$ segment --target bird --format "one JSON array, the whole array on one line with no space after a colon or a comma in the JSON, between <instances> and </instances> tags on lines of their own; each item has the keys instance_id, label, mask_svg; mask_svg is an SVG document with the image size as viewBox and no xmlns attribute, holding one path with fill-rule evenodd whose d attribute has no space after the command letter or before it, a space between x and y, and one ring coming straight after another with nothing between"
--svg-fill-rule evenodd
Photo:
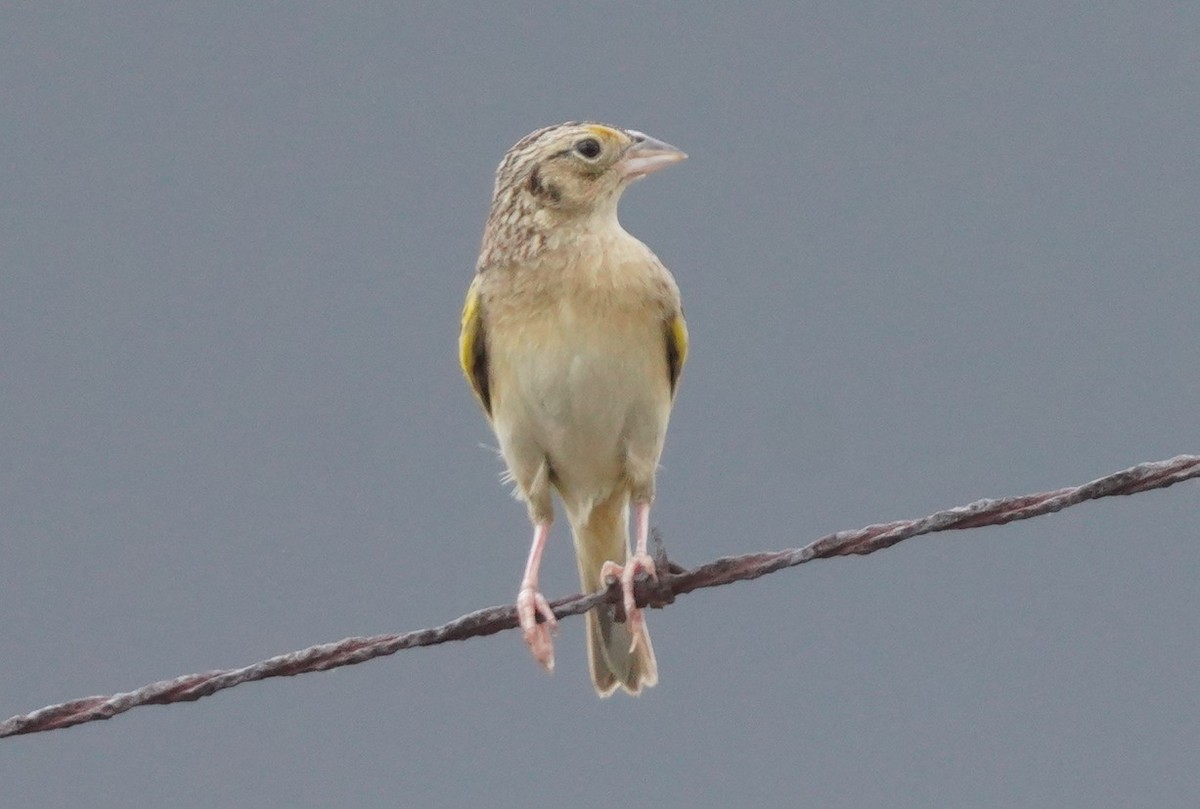
<instances>
[{"instance_id":1,"label":"bird","mask_svg":"<svg viewBox=\"0 0 1200 809\"><path fill-rule=\"evenodd\" d=\"M477 265L463 308L459 343L461 367L493 430L517 497L526 504L534 534L516 601L520 629L534 660L552 672L557 619L539 587L539 569L554 517L553 495L556 491L571 528L583 592L594 592L620 581L625 620L621 623L608 603L586 613L589 667L595 691L604 698L620 688L634 696L658 682L657 664L643 615L634 598L635 578L658 575L647 549L650 511L669 418L688 351L688 333L677 282L656 255L618 223L617 205L628 184L687 158L682 150L635 130L594 122L574 121L538 129L515 143L499 164ZM631 555L629 525L632 508L637 541Z\"/></svg>"}]
</instances>

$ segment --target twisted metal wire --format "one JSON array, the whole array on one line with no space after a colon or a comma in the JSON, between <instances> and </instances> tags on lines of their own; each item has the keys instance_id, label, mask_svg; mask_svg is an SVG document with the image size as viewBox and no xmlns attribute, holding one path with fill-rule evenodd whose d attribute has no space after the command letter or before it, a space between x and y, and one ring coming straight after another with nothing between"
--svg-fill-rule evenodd
<instances>
[{"instance_id":1,"label":"twisted metal wire","mask_svg":"<svg viewBox=\"0 0 1200 809\"><path fill-rule=\"evenodd\" d=\"M659 579L638 581L636 591L639 606L662 607L674 601L675 597L701 589L755 578L822 558L873 553L920 534L998 525L1052 513L1088 500L1120 495L1129 495L1200 477L1200 455L1180 455L1167 460L1140 464L1081 485L1043 493L998 499L987 499L940 511L920 519L896 521L828 535L800 548L727 557L687 570L668 562L660 537L654 535ZM349 638L280 655L242 668L195 673L147 685L133 691L106 696L88 697L50 706L0 722L0 738L57 729L113 717L138 706L193 701L243 683L275 677L290 676L360 663L406 649L493 634L519 626L514 605L485 608L465 615L440 626L406 633ZM557 618L581 614L602 603L611 603L620 613L621 595L619 586L613 582L606 591L560 599L550 603Z\"/></svg>"}]
</instances>

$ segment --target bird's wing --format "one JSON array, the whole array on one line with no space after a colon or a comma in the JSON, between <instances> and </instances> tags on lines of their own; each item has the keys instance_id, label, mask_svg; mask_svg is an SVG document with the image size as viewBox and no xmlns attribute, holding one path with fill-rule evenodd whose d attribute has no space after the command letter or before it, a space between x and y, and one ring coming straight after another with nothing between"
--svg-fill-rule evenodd
<instances>
[{"instance_id":1,"label":"bird's wing","mask_svg":"<svg viewBox=\"0 0 1200 809\"><path fill-rule=\"evenodd\" d=\"M460 364L464 374L488 416L491 417L491 403L486 338L482 320L480 285L481 276L476 275L467 293L462 314L459 348Z\"/></svg>"},{"instance_id":2,"label":"bird's wing","mask_svg":"<svg viewBox=\"0 0 1200 809\"><path fill-rule=\"evenodd\" d=\"M666 336L667 355L670 389L673 397L680 375L687 358L688 348L688 332L686 322L680 311L667 323Z\"/></svg>"}]
</instances>

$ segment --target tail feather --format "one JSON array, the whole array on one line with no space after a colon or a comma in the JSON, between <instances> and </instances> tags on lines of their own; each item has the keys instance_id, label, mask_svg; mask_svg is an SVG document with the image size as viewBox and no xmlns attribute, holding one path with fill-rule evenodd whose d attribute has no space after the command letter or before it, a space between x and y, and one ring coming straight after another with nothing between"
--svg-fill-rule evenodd
<instances>
[{"instance_id":1,"label":"tail feather","mask_svg":"<svg viewBox=\"0 0 1200 809\"><path fill-rule=\"evenodd\" d=\"M619 687L634 695L657 683L657 666L648 634L644 630L632 652L633 637L626 624L616 622L613 605L604 605L586 613L589 664L594 685L600 696L609 696ZM571 520L583 592L593 592L601 589L600 570L607 560L624 565L629 554L628 519L629 508L627 491L620 490L579 518L571 514Z\"/></svg>"}]
</instances>

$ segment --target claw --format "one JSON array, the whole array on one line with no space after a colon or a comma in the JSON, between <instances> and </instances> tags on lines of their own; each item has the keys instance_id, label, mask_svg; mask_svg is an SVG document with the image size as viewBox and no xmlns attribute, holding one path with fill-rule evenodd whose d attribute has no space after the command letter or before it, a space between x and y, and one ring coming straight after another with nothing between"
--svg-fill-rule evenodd
<instances>
[{"instance_id":1,"label":"claw","mask_svg":"<svg viewBox=\"0 0 1200 809\"><path fill-rule=\"evenodd\" d=\"M534 658L547 672L552 672L554 667L554 658L552 637L558 628L557 620L546 598L532 586L528 585L520 589L517 599L517 611L525 642ZM540 624L537 619L539 615L544 619Z\"/></svg>"},{"instance_id":2,"label":"claw","mask_svg":"<svg viewBox=\"0 0 1200 809\"><path fill-rule=\"evenodd\" d=\"M635 651L641 638L645 635L645 620L643 610L637 606L635 596L635 577L640 573L646 573L652 581L657 579L656 568L653 558L645 553L632 555L623 567L612 561L606 561L601 569L601 579L607 581L611 577L620 580L623 594L623 604L628 629L632 636L630 652Z\"/></svg>"}]
</instances>

